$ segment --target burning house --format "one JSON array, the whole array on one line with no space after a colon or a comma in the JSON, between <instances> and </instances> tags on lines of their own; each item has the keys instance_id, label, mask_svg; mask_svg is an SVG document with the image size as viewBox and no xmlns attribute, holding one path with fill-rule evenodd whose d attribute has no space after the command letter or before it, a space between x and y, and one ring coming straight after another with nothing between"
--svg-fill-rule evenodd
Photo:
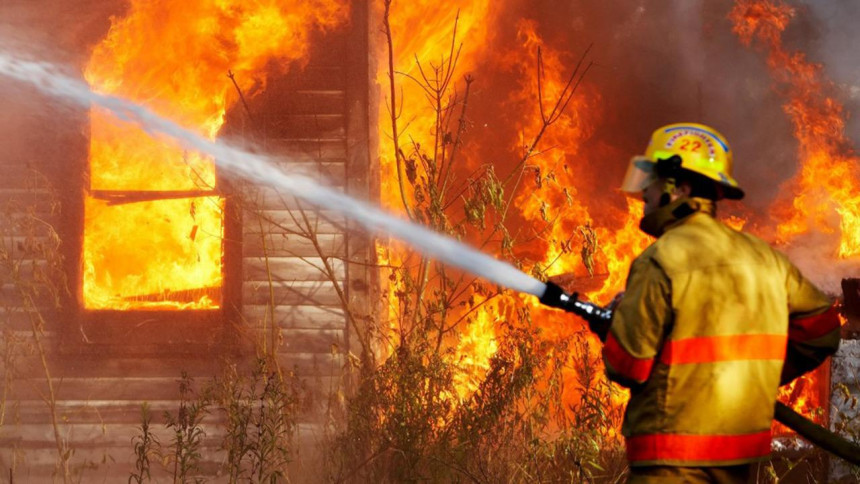
<instances>
[{"instance_id":1,"label":"burning house","mask_svg":"<svg viewBox=\"0 0 860 484\"><path fill-rule=\"evenodd\" d=\"M56 469L48 454L73 451L80 462L101 463L117 446L127 448L144 400L155 417L176 406L179 374L210 378L221 363L237 364L240 372L259 355L272 355L288 373L314 380L317 407L338 390L349 338L343 306L361 310L369 285L366 236L347 237L347 224L341 216L312 210L289 196L261 186L246 186L221 174L212 159L149 136L145 131L98 109L61 108L34 113L29 101L10 102L6 124L15 135L3 139L8 152L4 239L5 268L4 331L3 467L23 481L75 474L68 467ZM302 3L303 12L271 1L252 5L178 2L176 10L147 2L90 2L90 10L64 9L62 2L14 2L3 6L9 37L39 29L68 51L81 76L95 90L145 103L158 98L158 112L211 139L220 136L282 156L353 195L367 199L369 186L366 109L367 27L365 5ZM36 92L5 84L10 91L50 104ZM127 469L114 468L104 476L127 476Z\"/></svg>"},{"instance_id":2,"label":"burning house","mask_svg":"<svg viewBox=\"0 0 860 484\"><path fill-rule=\"evenodd\" d=\"M226 0L161 1L87 0L72 7L58 0L11 0L0 4L0 67L35 58L63 66L62 73L108 101L61 102L24 76L0 76L6 108L0 115L0 250L3 389L0 404L0 470L20 482L167 479L357 481L412 479L547 480L575 460L580 481L623 473L618 423L627 395L601 377L599 344L585 335L583 323L521 295L448 266L333 209L266 182L280 172L294 173L478 248L541 280L554 276L595 302L606 303L622 289L631 260L653 241L638 229L643 207L616 191L630 155L640 152L650 130L666 122L695 119L721 126L734 147L738 178L748 186L748 200L721 206L720 219L775 244L845 307L842 350L826 364L781 391L781 399L809 418L856 440L860 311L860 210L855 125L848 121L851 88L832 82L814 49L828 15L779 0L667 2L454 2ZM147 124L127 106L111 110L110 99L129 101L197 136L273 160L271 171L253 176ZM774 423L774 450L802 464L784 470L777 461L759 470L802 479L850 479L854 470L811 450L791 431ZM517 439L548 446L538 479L510 471L523 449L513 450ZM464 457L490 448L501 457L476 463Z\"/></svg>"}]
</instances>

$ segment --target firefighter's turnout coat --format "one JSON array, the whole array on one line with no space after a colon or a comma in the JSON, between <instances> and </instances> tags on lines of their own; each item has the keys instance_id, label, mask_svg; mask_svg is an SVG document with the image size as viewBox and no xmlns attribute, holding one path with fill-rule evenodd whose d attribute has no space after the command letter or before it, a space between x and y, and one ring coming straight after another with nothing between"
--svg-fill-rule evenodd
<instances>
[{"instance_id":1,"label":"firefighter's turnout coat","mask_svg":"<svg viewBox=\"0 0 860 484\"><path fill-rule=\"evenodd\" d=\"M616 308L602 355L610 378L631 388L631 397L626 410L623 427L630 465L715 466L742 464L768 457L771 445L771 424L778 387L821 363L838 348L840 326L837 312L827 297L808 281L786 257L759 239L726 226L704 211L692 211L668 226L663 234L632 263L624 295Z\"/></svg>"}]
</instances>

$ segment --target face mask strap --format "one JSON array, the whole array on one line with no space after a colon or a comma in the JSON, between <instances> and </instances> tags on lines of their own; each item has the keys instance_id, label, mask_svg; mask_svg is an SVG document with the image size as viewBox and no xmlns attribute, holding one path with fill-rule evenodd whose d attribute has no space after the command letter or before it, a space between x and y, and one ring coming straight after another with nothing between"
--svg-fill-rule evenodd
<instances>
[{"instance_id":1,"label":"face mask strap","mask_svg":"<svg viewBox=\"0 0 860 484\"><path fill-rule=\"evenodd\" d=\"M672 202L671 198L676 188L676 182L674 178L667 178L664 183L663 190L659 202L659 206L662 207L667 205Z\"/></svg>"}]
</instances>

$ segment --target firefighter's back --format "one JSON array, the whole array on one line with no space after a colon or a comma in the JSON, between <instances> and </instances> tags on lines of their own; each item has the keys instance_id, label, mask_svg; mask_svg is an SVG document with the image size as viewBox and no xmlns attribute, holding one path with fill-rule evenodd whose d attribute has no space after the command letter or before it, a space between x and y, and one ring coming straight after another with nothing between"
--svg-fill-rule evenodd
<instances>
[{"instance_id":1,"label":"firefighter's back","mask_svg":"<svg viewBox=\"0 0 860 484\"><path fill-rule=\"evenodd\" d=\"M663 435L661 446L678 446L678 459L657 459L654 463L696 465L739 463L752 461L769 453L772 414L786 348L788 313L785 259L761 240L729 228L705 213L698 212L665 233L645 254L664 271L670 282L673 319L667 326L650 378L643 389L634 395L628 409L628 432L634 435Z\"/></svg>"}]
</instances>

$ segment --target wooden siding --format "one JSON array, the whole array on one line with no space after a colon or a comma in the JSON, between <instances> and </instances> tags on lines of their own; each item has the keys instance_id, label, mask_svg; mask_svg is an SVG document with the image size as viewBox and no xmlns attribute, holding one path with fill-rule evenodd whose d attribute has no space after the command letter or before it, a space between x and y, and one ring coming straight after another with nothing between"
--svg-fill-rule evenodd
<instances>
[{"instance_id":1,"label":"wooden siding","mask_svg":"<svg viewBox=\"0 0 860 484\"><path fill-rule=\"evenodd\" d=\"M0 135L0 144L15 141L15 148L0 154L0 255L21 262L14 274L6 267L0 275L0 342L12 346L13 360L0 360L3 390L0 420L0 477L14 476L14 482L62 482L57 470L58 440L72 452L69 462L74 481L126 482L134 460L132 438L137 434L143 401L149 405L155 431L166 445L172 436L164 426L164 412L177 413L180 375L183 371L201 383L217 375L226 364L250 368L256 357L254 345L263 342L285 371L297 375L306 397L299 419L293 482L318 482L320 478L302 470L314 467L319 441L323 438L322 415L332 396L342 392L346 354L352 350L344 305L347 301L355 308L368 308L371 248L364 236L348 234L349 223L337 214L312 209L269 187L233 185L238 231L233 242L238 262L230 266L237 307L227 313L223 335L185 334L165 352L137 340L143 334L82 324L79 309L68 306L75 294L58 295L44 289L37 279L53 266L41 253L57 241L49 229L17 222L36 219L58 229L66 276L77 277L76 254L64 252L79 249L82 175L87 151L87 113L60 109L28 114L28 102L0 114L0 127L15 126L15 136ZM365 197L369 192L366 100L367 60L365 3L357 2L358 26L319 36L306 66L271 78L266 90L249 101L255 125L250 124L240 104L228 116L227 132L258 143L265 152L281 157L284 167L300 169L337 188ZM223 481L224 452L220 451L224 416L215 411L204 419L204 457L199 474L215 482ZM87 22L107 28L108 15L122 15L122 1L107 9L103 3L97 20L90 12ZM162 314L156 328L185 324ZM23 309L21 283L35 306L30 312ZM21 98L49 104L34 91L24 89ZM137 328L152 324L145 318L120 322ZM56 192L38 182L36 172L44 173ZM153 477L165 482L167 475L155 462ZM245 345L222 345L224 338L244 339ZM0 77L0 89L9 88ZM75 62L85 61L85 51Z\"/></svg>"},{"instance_id":2,"label":"wooden siding","mask_svg":"<svg viewBox=\"0 0 860 484\"><path fill-rule=\"evenodd\" d=\"M252 187L242 192L242 317L249 324L257 327L268 350L278 354L281 359L298 355L309 357L323 353L331 354L333 345L344 349L346 320L342 308L344 303L346 244L345 223L341 217L319 211L272 187ZM316 50L309 64L294 75L272 79L265 90L250 103L249 113L241 112L244 135L262 146L285 170L296 170L310 175L319 182L342 190L346 185L347 146L346 139L346 37L342 34L328 34L326 48ZM304 312L294 308L318 308L317 318L326 315L328 329L315 329L312 322L303 325L311 327L284 326L279 318L300 319ZM274 314L275 324L268 321Z\"/></svg>"}]
</instances>

